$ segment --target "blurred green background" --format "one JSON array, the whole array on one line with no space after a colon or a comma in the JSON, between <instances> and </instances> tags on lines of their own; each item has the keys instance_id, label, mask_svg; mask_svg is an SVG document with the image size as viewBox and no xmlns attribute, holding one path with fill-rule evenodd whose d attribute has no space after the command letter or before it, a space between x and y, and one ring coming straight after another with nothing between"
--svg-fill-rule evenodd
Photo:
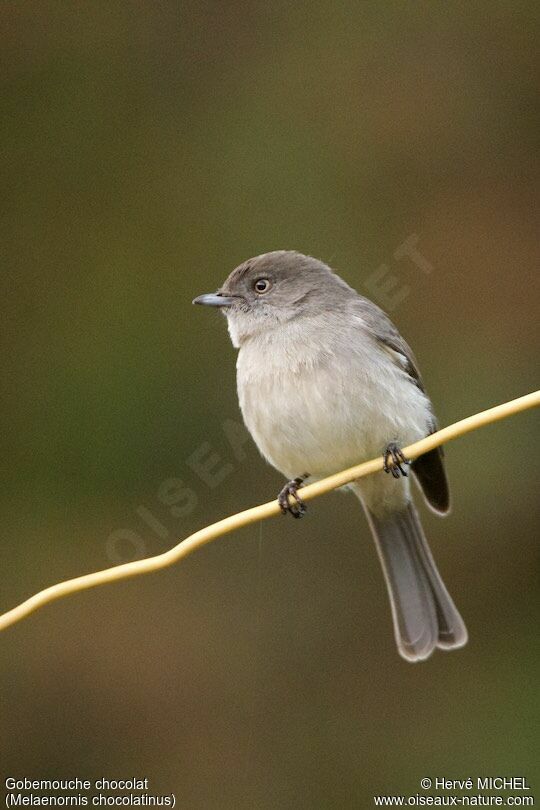
<instances>
[{"instance_id":1,"label":"blurred green background","mask_svg":"<svg viewBox=\"0 0 540 810\"><path fill-rule=\"evenodd\" d=\"M207 523L272 497L283 483L241 433L234 381L235 356L221 316L190 306L194 295L215 289L234 266L249 256L277 248L294 248L327 260L358 290L373 297L373 279L383 276L405 294L390 314L414 348L442 425L536 388L535 307L538 283L533 215L536 2L425 3L111 2L71 3L46 1L2 4L2 153L4 213L2 243L2 610L58 580L163 549ZM437 654L424 665L409 666L396 654L384 584L365 521L352 495L334 494L316 501L302 523L277 519L213 543L173 570L79 595L49 607L0 636L0 747L3 776L149 778L152 793L175 793L181 808L369 808L373 793L417 793L422 776L526 775L538 794L538 540L536 414L528 413L465 437L446 448L455 509L444 522L423 511L426 530L446 581L469 627L470 643L461 653ZM394 256L409 236L433 270ZM218 479L208 483L196 471L197 461L211 459Z\"/></svg>"}]
</instances>

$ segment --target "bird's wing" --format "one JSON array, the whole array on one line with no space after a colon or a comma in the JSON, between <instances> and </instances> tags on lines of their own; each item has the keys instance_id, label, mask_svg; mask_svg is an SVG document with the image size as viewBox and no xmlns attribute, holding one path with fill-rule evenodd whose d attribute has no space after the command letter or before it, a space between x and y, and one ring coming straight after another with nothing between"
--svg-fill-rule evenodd
<instances>
[{"instance_id":1,"label":"bird's wing","mask_svg":"<svg viewBox=\"0 0 540 810\"><path fill-rule=\"evenodd\" d=\"M375 304L359 295L355 302L354 309L362 318L375 338L394 360L408 375L412 383L427 395L414 353L387 315ZM412 468L428 504L437 512L446 513L450 508L449 488L444 465L444 452L441 446L417 458L412 464ZM434 432L439 428L432 407L432 418L429 428L429 434Z\"/></svg>"}]
</instances>

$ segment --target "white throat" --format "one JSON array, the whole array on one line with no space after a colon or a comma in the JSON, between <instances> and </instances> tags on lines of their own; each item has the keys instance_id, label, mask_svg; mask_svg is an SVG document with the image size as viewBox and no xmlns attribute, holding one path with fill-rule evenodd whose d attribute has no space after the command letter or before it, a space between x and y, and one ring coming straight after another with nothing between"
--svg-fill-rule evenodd
<instances>
[{"instance_id":1,"label":"white throat","mask_svg":"<svg viewBox=\"0 0 540 810\"><path fill-rule=\"evenodd\" d=\"M283 323L275 318L275 315L259 313L256 317L249 312L244 311L226 310L225 314L227 318L229 334L234 347L239 348L247 341L263 334L267 335L272 333L276 328L283 328Z\"/></svg>"}]
</instances>

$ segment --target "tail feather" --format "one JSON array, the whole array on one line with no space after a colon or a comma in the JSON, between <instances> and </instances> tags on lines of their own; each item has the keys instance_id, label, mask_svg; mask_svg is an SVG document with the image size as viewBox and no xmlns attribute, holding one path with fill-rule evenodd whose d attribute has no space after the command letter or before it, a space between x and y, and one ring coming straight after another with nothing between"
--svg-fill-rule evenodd
<instances>
[{"instance_id":1,"label":"tail feather","mask_svg":"<svg viewBox=\"0 0 540 810\"><path fill-rule=\"evenodd\" d=\"M410 502L402 511L381 518L366 510L383 569L390 599L396 640L400 654L409 661L425 660L436 648L451 649L463 646L467 640L467 633L464 623L447 590L438 571L426 540L414 505Z\"/></svg>"}]
</instances>

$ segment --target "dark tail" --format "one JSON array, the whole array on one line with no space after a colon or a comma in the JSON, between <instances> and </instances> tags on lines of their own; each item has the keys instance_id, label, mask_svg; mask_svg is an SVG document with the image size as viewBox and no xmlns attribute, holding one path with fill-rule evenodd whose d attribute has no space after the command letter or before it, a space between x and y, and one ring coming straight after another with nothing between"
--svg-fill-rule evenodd
<instances>
[{"instance_id":1,"label":"dark tail","mask_svg":"<svg viewBox=\"0 0 540 810\"><path fill-rule=\"evenodd\" d=\"M396 640L400 654L409 661L426 660L436 647L449 650L463 646L467 640L467 630L440 576L424 535L414 504L410 503L404 510L384 518L379 518L366 510L384 572L390 599Z\"/></svg>"}]
</instances>

